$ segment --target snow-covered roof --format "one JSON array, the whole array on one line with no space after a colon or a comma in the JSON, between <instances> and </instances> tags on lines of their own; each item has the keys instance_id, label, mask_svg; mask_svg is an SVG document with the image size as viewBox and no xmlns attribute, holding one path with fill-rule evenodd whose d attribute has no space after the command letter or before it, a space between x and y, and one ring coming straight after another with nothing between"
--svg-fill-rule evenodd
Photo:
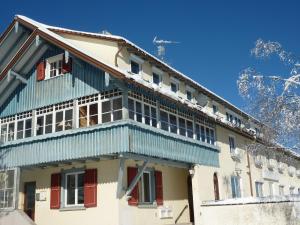
<instances>
[{"instance_id":1,"label":"snow-covered roof","mask_svg":"<svg viewBox=\"0 0 300 225\"><path fill-rule=\"evenodd\" d=\"M105 34L81 31L70 29L54 26L47 25L39 22L37 22L31 19L21 15L17 15L16 18L20 18L23 20L27 21L32 24L34 24L38 27L42 27L55 32L62 32L80 35L88 36L97 38L114 40L123 42L136 49L145 55L151 58L156 61L182 78L188 81L194 85L195 87L199 88L212 96L213 96L218 100L226 104L238 112L250 118L254 121L259 123L259 121L255 118L242 110L217 94L211 91L197 82L181 72L159 59L155 56L140 47L127 39L121 36L109 34Z\"/></svg>"}]
</instances>

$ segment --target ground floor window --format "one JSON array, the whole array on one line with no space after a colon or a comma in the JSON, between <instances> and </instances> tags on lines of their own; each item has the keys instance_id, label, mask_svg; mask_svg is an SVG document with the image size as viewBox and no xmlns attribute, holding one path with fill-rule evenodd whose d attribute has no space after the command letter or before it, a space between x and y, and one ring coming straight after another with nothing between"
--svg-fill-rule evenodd
<instances>
[{"instance_id":1,"label":"ground floor window","mask_svg":"<svg viewBox=\"0 0 300 225\"><path fill-rule=\"evenodd\" d=\"M84 173L82 170L81 172L67 173L65 176L65 201L65 205L68 206L79 206L84 204Z\"/></svg>"},{"instance_id":2,"label":"ground floor window","mask_svg":"<svg viewBox=\"0 0 300 225\"><path fill-rule=\"evenodd\" d=\"M261 182L255 182L256 194L257 197L263 197L263 183Z\"/></svg>"},{"instance_id":3,"label":"ground floor window","mask_svg":"<svg viewBox=\"0 0 300 225\"><path fill-rule=\"evenodd\" d=\"M289 189L290 195L294 195L295 193L295 187L291 186Z\"/></svg>"},{"instance_id":4,"label":"ground floor window","mask_svg":"<svg viewBox=\"0 0 300 225\"><path fill-rule=\"evenodd\" d=\"M154 200L153 195L154 194L152 188L153 190L154 182L154 176L153 172L149 171L145 171L142 176L141 179L141 183L140 187L141 187L140 197L141 203L153 203Z\"/></svg>"},{"instance_id":5,"label":"ground floor window","mask_svg":"<svg viewBox=\"0 0 300 225\"><path fill-rule=\"evenodd\" d=\"M285 186L281 185L279 187L279 194L280 196L284 196L284 187Z\"/></svg>"},{"instance_id":6,"label":"ground floor window","mask_svg":"<svg viewBox=\"0 0 300 225\"><path fill-rule=\"evenodd\" d=\"M15 204L16 184L16 174L17 170L7 170L5 171L0 171L0 209L11 209L15 208Z\"/></svg>"},{"instance_id":7,"label":"ground floor window","mask_svg":"<svg viewBox=\"0 0 300 225\"><path fill-rule=\"evenodd\" d=\"M241 184L240 186L241 181L239 180L241 180L239 176L231 176L231 182L232 194L232 198L240 198L241 196Z\"/></svg>"}]
</instances>

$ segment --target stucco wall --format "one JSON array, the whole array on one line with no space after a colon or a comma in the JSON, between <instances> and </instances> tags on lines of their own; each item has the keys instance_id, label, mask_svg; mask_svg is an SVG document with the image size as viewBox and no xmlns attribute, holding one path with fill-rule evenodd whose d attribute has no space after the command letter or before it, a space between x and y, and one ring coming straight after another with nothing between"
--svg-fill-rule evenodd
<instances>
[{"instance_id":1,"label":"stucco wall","mask_svg":"<svg viewBox=\"0 0 300 225\"><path fill-rule=\"evenodd\" d=\"M158 207L154 206L150 207L143 207L129 206L125 197L121 199L117 199L116 195L119 164L119 160L108 160L106 161L94 162L83 164L80 163L67 166L40 169L22 170L21 175L19 201L19 208L23 210L24 196L24 182L29 182L36 181L37 193L46 191L46 201L36 201L35 222L39 225L50 225L54 224L67 225L82 225L83 223L91 225L96 224L114 225L118 224L125 225L155 225L172 224L180 213L183 208L188 204L187 195L187 178L188 172L187 170L164 166L154 165L149 164L149 167L162 171L163 181L164 206L170 206L173 210L173 218L165 219L158 218ZM97 207L80 210L65 211L54 209L50 210L50 180L51 174L59 172L63 169L78 168L85 168L97 168L98 173L97 202ZM177 222L189 222L189 211L187 208ZM140 162L128 160L126 166L140 165ZM124 181L125 189L127 185L127 170L125 170Z\"/></svg>"}]
</instances>

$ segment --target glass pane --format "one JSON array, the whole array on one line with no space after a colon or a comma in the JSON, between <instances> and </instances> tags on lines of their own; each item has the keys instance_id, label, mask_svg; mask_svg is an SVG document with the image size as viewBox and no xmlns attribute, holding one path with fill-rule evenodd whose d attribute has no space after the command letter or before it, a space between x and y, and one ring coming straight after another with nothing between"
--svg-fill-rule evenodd
<instances>
[{"instance_id":1,"label":"glass pane","mask_svg":"<svg viewBox=\"0 0 300 225\"><path fill-rule=\"evenodd\" d=\"M83 204L84 202L84 174L78 174L78 204Z\"/></svg>"},{"instance_id":2,"label":"glass pane","mask_svg":"<svg viewBox=\"0 0 300 225\"><path fill-rule=\"evenodd\" d=\"M71 109L67 110L65 112L65 130L67 130L72 129L73 125L73 110Z\"/></svg>"},{"instance_id":3,"label":"glass pane","mask_svg":"<svg viewBox=\"0 0 300 225\"><path fill-rule=\"evenodd\" d=\"M98 104L97 103L95 104L91 104L89 107L89 108L90 112L89 110L90 115L98 115Z\"/></svg>"},{"instance_id":4,"label":"glass pane","mask_svg":"<svg viewBox=\"0 0 300 225\"><path fill-rule=\"evenodd\" d=\"M64 124L63 121L63 111L59 111L61 112L57 112L56 115L56 131L62 131L63 129Z\"/></svg>"},{"instance_id":5,"label":"glass pane","mask_svg":"<svg viewBox=\"0 0 300 225\"><path fill-rule=\"evenodd\" d=\"M0 208L2 208L6 207L5 200L5 191L4 190L0 190Z\"/></svg>"},{"instance_id":6,"label":"glass pane","mask_svg":"<svg viewBox=\"0 0 300 225\"><path fill-rule=\"evenodd\" d=\"M118 99L114 99L113 102L113 110L123 109L122 108L122 98L116 98Z\"/></svg>"},{"instance_id":7,"label":"glass pane","mask_svg":"<svg viewBox=\"0 0 300 225\"><path fill-rule=\"evenodd\" d=\"M104 113L106 114L102 114L102 123L111 122L111 113Z\"/></svg>"},{"instance_id":8,"label":"glass pane","mask_svg":"<svg viewBox=\"0 0 300 225\"><path fill-rule=\"evenodd\" d=\"M179 126L180 130L179 128L180 134L180 135L185 136L186 136L186 135L185 120L181 118L179 118Z\"/></svg>"},{"instance_id":9,"label":"glass pane","mask_svg":"<svg viewBox=\"0 0 300 225\"><path fill-rule=\"evenodd\" d=\"M205 142L205 129L202 125L201 127L201 141L204 142Z\"/></svg>"},{"instance_id":10,"label":"glass pane","mask_svg":"<svg viewBox=\"0 0 300 225\"><path fill-rule=\"evenodd\" d=\"M14 125L15 127L14 123L9 123L9 125L8 130L9 128L8 133L8 141L14 140L14 132L15 128Z\"/></svg>"},{"instance_id":11,"label":"glass pane","mask_svg":"<svg viewBox=\"0 0 300 225\"><path fill-rule=\"evenodd\" d=\"M144 202L148 203L151 202L150 189L151 184L150 183L150 174L148 173L144 173L143 176L143 186Z\"/></svg>"},{"instance_id":12,"label":"glass pane","mask_svg":"<svg viewBox=\"0 0 300 225\"><path fill-rule=\"evenodd\" d=\"M52 114L47 114L49 115L46 115L45 132L45 134L50 133L52 133L52 122L53 122L52 118Z\"/></svg>"},{"instance_id":13,"label":"glass pane","mask_svg":"<svg viewBox=\"0 0 300 225\"><path fill-rule=\"evenodd\" d=\"M89 125L92 126L98 124L98 115L94 115L96 116L90 116L89 121Z\"/></svg>"},{"instance_id":14,"label":"glass pane","mask_svg":"<svg viewBox=\"0 0 300 225\"><path fill-rule=\"evenodd\" d=\"M131 61L131 72L135 74L139 74L140 71L139 64L133 61Z\"/></svg>"},{"instance_id":15,"label":"glass pane","mask_svg":"<svg viewBox=\"0 0 300 225\"><path fill-rule=\"evenodd\" d=\"M7 125L5 124L1 126L1 141L4 142L6 141L7 127Z\"/></svg>"},{"instance_id":16,"label":"glass pane","mask_svg":"<svg viewBox=\"0 0 300 225\"><path fill-rule=\"evenodd\" d=\"M144 105L144 112L145 116L150 116L150 107L148 105Z\"/></svg>"},{"instance_id":17,"label":"glass pane","mask_svg":"<svg viewBox=\"0 0 300 225\"><path fill-rule=\"evenodd\" d=\"M7 173L7 182L6 187L9 188L13 188L14 186L14 170L8 170Z\"/></svg>"},{"instance_id":18,"label":"glass pane","mask_svg":"<svg viewBox=\"0 0 300 225\"><path fill-rule=\"evenodd\" d=\"M13 189L10 189L6 191L6 196L5 196L7 203L7 207L13 207L14 193Z\"/></svg>"},{"instance_id":19,"label":"glass pane","mask_svg":"<svg viewBox=\"0 0 300 225\"><path fill-rule=\"evenodd\" d=\"M134 120L134 113L135 115L134 110L134 101L132 99L128 99L128 104L129 114L129 118L133 120Z\"/></svg>"},{"instance_id":20,"label":"glass pane","mask_svg":"<svg viewBox=\"0 0 300 225\"><path fill-rule=\"evenodd\" d=\"M123 119L122 118L122 110L118 110L120 111L114 111L113 116L113 120L115 121Z\"/></svg>"},{"instance_id":21,"label":"glass pane","mask_svg":"<svg viewBox=\"0 0 300 225\"><path fill-rule=\"evenodd\" d=\"M106 102L102 102L102 113L109 112L111 111L110 101L104 101Z\"/></svg>"},{"instance_id":22,"label":"glass pane","mask_svg":"<svg viewBox=\"0 0 300 225\"><path fill-rule=\"evenodd\" d=\"M37 129L36 127L37 131L37 135L42 135L43 134L43 130L44 118L43 116L39 117L37 119Z\"/></svg>"},{"instance_id":23,"label":"glass pane","mask_svg":"<svg viewBox=\"0 0 300 225\"><path fill-rule=\"evenodd\" d=\"M165 112L164 111L160 111L161 128L162 129L168 131L168 114Z\"/></svg>"},{"instance_id":24,"label":"glass pane","mask_svg":"<svg viewBox=\"0 0 300 225\"><path fill-rule=\"evenodd\" d=\"M67 175L67 204L70 205L75 204L75 175Z\"/></svg>"},{"instance_id":25,"label":"glass pane","mask_svg":"<svg viewBox=\"0 0 300 225\"><path fill-rule=\"evenodd\" d=\"M153 83L159 85L160 81L159 76L158 74L153 73Z\"/></svg>"},{"instance_id":26,"label":"glass pane","mask_svg":"<svg viewBox=\"0 0 300 225\"><path fill-rule=\"evenodd\" d=\"M173 133L177 133L177 121L176 116L170 114L170 131Z\"/></svg>"},{"instance_id":27,"label":"glass pane","mask_svg":"<svg viewBox=\"0 0 300 225\"><path fill-rule=\"evenodd\" d=\"M193 123L192 122L187 120L186 122L187 126L187 135L189 138L193 138Z\"/></svg>"},{"instance_id":28,"label":"glass pane","mask_svg":"<svg viewBox=\"0 0 300 225\"><path fill-rule=\"evenodd\" d=\"M24 121L18 121L17 124L17 131L23 131L24 125Z\"/></svg>"},{"instance_id":29,"label":"glass pane","mask_svg":"<svg viewBox=\"0 0 300 225\"><path fill-rule=\"evenodd\" d=\"M0 190L5 188L6 178L6 173L4 172L0 172Z\"/></svg>"},{"instance_id":30,"label":"glass pane","mask_svg":"<svg viewBox=\"0 0 300 225\"><path fill-rule=\"evenodd\" d=\"M206 128L206 139L207 137L206 142L209 143L210 143L210 132L209 128Z\"/></svg>"},{"instance_id":31,"label":"glass pane","mask_svg":"<svg viewBox=\"0 0 300 225\"><path fill-rule=\"evenodd\" d=\"M140 102L136 102L136 119L138 122L142 122L142 106Z\"/></svg>"},{"instance_id":32,"label":"glass pane","mask_svg":"<svg viewBox=\"0 0 300 225\"><path fill-rule=\"evenodd\" d=\"M79 127L86 127L87 125L87 106L83 106L79 107Z\"/></svg>"}]
</instances>

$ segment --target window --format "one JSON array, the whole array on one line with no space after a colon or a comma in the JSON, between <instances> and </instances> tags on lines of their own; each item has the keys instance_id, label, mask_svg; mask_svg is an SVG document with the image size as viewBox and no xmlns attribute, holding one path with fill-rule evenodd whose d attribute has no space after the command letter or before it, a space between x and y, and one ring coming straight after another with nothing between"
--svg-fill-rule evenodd
<instances>
[{"instance_id":1,"label":"window","mask_svg":"<svg viewBox=\"0 0 300 225\"><path fill-rule=\"evenodd\" d=\"M144 104L144 108L145 120L145 124L150 125L154 127L157 127L157 121L156 108L154 107L152 107L148 105Z\"/></svg>"},{"instance_id":2,"label":"window","mask_svg":"<svg viewBox=\"0 0 300 225\"><path fill-rule=\"evenodd\" d=\"M291 186L289 189L289 191L290 195L294 195L295 193L295 187Z\"/></svg>"},{"instance_id":3,"label":"window","mask_svg":"<svg viewBox=\"0 0 300 225\"><path fill-rule=\"evenodd\" d=\"M140 64L134 61L131 61L131 72L135 74L140 74Z\"/></svg>"},{"instance_id":4,"label":"window","mask_svg":"<svg viewBox=\"0 0 300 225\"><path fill-rule=\"evenodd\" d=\"M196 124L195 127L196 139L206 143L214 145L215 143L215 134L214 129L206 127L202 125Z\"/></svg>"},{"instance_id":5,"label":"window","mask_svg":"<svg viewBox=\"0 0 300 225\"><path fill-rule=\"evenodd\" d=\"M174 82L171 82L171 90L173 93L177 93L178 89L178 84Z\"/></svg>"},{"instance_id":6,"label":"window","mask_svg":"<svg viewBox=\"0 0 300 225\"><path fill-rule=\"evenodd\" d=\"M0 209L16 208L15 207L15 191L16 185L15 183L16 173L18 171L14 170L8 170L6 171L0 171Z\"/></svg>"},{"instance_id":7,"label":"window","mask_svg":"<svg viewBox=\"0 0 300 225\"><path fill-rule=\"evenodd\" d=\"M235 141L234 137L230 136L229 137L229 141L230 153L234 153L235 151L236 146L235 145Z\"/></svg>"},{"instance_id":8,"label":"window","mask_svg":"<svg viewBox=\"0 0 300 225\"><path fill-rule=\"evenodd\" d=\"M181 118L179 118L179 134L183 136L187 136L186 135L185 120Z\"/></svg>"},{"instance_id":9,"label":"window","mask_svg":"<svg viewBox=\"0 0 300 225\"><path fill-rule=\"evenodd\" d=\"M13 118L9 118L8 120L7 118L7 122L3 122L5 123L1 125L1 140L2 142L11 141L15 139L14 136L15 138L15 125L14 125L15 123Z\"/></svg>"},{"instance_id":10,"label":"window","mask_svg":"<svg viewBox=\"0 0 300 225\"><path fill-rule=\"evenodd\" d=\"M36 131L36 135L41 135L45 134L52 133L53 119L53 115L54 114L51 113L47 114L41 115L37 117Z\"/></svg>"},{"instance_id":11,"label":"window","mask_svg":"<svg viewBox=\"0 0 300 225\"><path fill-rule=\"evenodd\" d=\"M102 102L102 123L103 123L120 120L122 119L122 109L123 105L122 101L122 97L120 97L112 99Z\"/></svg>"},{"instance_id":12,"label":"window","mask_svg":"<svg viewBox=\"0 0 300 225\"><path fill-rule=\"evenodd\" d=\"M281 185L279 187L279 194L280 196L284 196L284 187L285 186Z\"/></svg>"},{"instance_id":13,"label":"window","mask_svg":"<svg viewBox=\"0 0 300 225\"><path fill-rule=\"evenodd\" d=\"M98 103L90 103L90 104L79 106L79 127L83 127L92 126L98 124Z\"/></svg>"},{"instance_id":14,"label":"window","mask_svg":"<svg viewBox=\"0 0 300 225\"><path fill-rule=\"evenodd\" d=\"M187 90L186 93L187 99L190 101L192 101L192 92Z\"/></svg>"},{"instance_id":15,"label":"window","mask_svg":"<svg viewBox=\"0 0 300 225\"><path fill-rule=\"evenodd\" d=\"M256 194L257 197L263 197L263 183L261 182L255 182Z\"/></svg>"},{"instance_id":16,"label":"window","mask_svg":"<svg viewBox=\"0 0 300 225\"><path fill-rule=\"evenodd\" d=\"M84 173L82 170L81 172L67 173L65 176L65 206L80 206L84 204Z\"/></svg>"},{"instance_id":17,"label":"window","mask_svg":"<svg viewBox=\"0 0 300 225\"><path fill-rule=\"evenodd\" d=\"M186 120L187 130L187 137L192 138L193 138L193 122L192 122L188 120Z\"/></svg>"},{"instance_id":18,"label":"window","mask_svg":"<svg viewBox=\"0 0 300 225\"><path fill-rule=\"evenodd\" d=\"M140 181L141 183L140 187L141 189L141 195L140 197L141 201L139 202L144 203L153 203L154 199L153 192L154 180L153 173L150 171L144 171Z\"/></svg>"},{"instance_id":19,"label":"window","mask_svg":"<svg viewBox=\"0 0 300 225\"><path fill-rule=\"evenodd\" d=\"M300 188L298 188L298 195L300 195Z\"/></svg>"},{"instance_id":20,"label":"window","mask_svg":"<svg viewBox=\"0 0 300 225\"><path fill-rule=\"evenodd\" d=\"M153 73L153 83L157 85L160 85L161 81L160 75L156 73Z\"/></svg>"},{"instance_id":21,"label":"window","mask_svg":"<svg viewBox=\"0 0 300 225\"><path fill-rule=\"evenodd\" d=\"M165 111L160 111L160 117L161 129L166 130L164 131L169 131L169 124L168 117L168 113L164 112Z\"/></svg>"},{"instance_id":22,"label":"window","mask_svg":"<svg viewBox=\"0 0 300 225\"><path fill-rule=\"evenodd\" d=\"M231 182L232 194L232 198L240 198L241 196L240 180L240 177L236 176L231 176Z\"/></svg>"},{"instance_id":23,"label":"window","mask_svg":"<svg viewBox=\"0 0 300 225\"><path fill-rule=\"evenodd\" d=\"M170 132L177 134L177 119L175 115L169 114L170 128ZM179 125L180 127L180 124Z\"/></svg>"},{"instance_id":24,"label":"window","mask_svg":"<svg viewBox=\"0 0 300 225\"><path fill-rule=\"evenodd\" d=\"M56 112L55 121L56 119L55 126L55 130L56 132L66 130L72 129L73 127L73 109L65 109L67 110L57 111Z\"/></svg>"},{"instance_id":25,"label":"window","mask_svg":"<svg viewBox=\"0 0 300 225\"><path fill-rule=\"evenodd\" d=\"M19 120L17 123L17 139L21 139L26 138L31 136L32 128L32 120L31 118L27 118L29 119Z\"/></svg>"},{"instance_id":26,"label":"window","mask_svg":"<svg viewBox=\"0 0 300 225\"><path fill-rule=\"evenodd\" d=\"M46 77L47 79L51 78L56 77L63 74L62 72L63 58L63 54L59 54L61 55L54 56L50 58L47 59L46 72L47 70Z\"/></svg>"},{"instance_id":27,"label":"window","mask_svg":"<svg viewBox=\"0 0 300 225\"><path fill-rule=\"evenodd\" d=\"M218 111L218 107L215 105L213 105L213 112L215 115Z\"/></svg>"}]
</instances>

